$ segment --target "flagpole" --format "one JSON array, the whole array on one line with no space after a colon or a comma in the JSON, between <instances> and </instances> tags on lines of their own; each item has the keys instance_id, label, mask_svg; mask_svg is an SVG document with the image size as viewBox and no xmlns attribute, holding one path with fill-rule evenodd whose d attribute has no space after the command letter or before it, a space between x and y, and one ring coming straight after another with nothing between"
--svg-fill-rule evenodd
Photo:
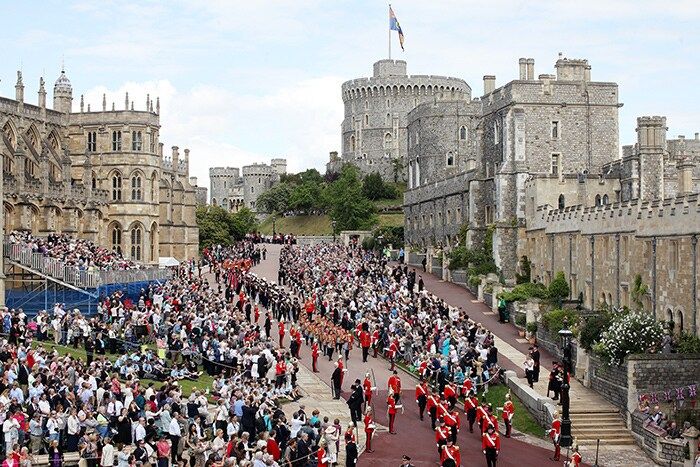
<instances>
[{"instance_id":1,"label":"flagpole","mask_svg":"<svg viewBox=\"0 0 700 467\"><path fill-rule=\"evenodd\" d=\"M388 33L388 57L390 61L391 59L391 31L392 33L391 26L391 16L390 18L390 27ZM389 8L391 12L391 4L389 4Z\"/></svg>"}]
</instances>

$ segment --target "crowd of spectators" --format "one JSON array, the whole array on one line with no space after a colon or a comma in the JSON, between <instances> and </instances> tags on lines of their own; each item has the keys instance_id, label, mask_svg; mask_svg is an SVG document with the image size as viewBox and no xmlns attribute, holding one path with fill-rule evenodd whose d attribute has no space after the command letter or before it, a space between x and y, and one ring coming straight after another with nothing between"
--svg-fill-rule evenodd
<instances>
[{"instance_id":1,"label":"crowd of spectators","mask_svg":"<svg viewBox=\"0 0 700 467\"><path fill-rule=\"evenodd\" d=\"M231 247L215 247L206 252L203 259L216 279L209 278L202 263L183 264L168 282L143 288L138 297L129 298L119 292L101 298L95 315L87 316L58 304L30 321L21 310L2 310L3 340L0 351L0 413L2 454L14 463L31 462L31 456L48 454L51 467L59 467L66 452L76 452L87 467L155 463L169 465L294 466L316 465L319 446L326 445L331 423L316 414L307 418L303 409L296 414L294 423L287 421L280 407L281 400L297 400L300 396L296 380L299 364L289 351L277 347L270 336L271 313L293 302L278 286L247 271L265 253L250 240ZM204 372L214 381L209 387L191 388ZM45 245L47 252L63 241L36 241L37 252ZM269 307L261 317L259 306Z\"/></svg>"},{"instance_id":2,"label":"crowd of spectators","mask_svg":"<svg viewBox=\"0 0 700 467\"><path fill-rule=\"evenodd\" d=\"M36 237L26 231L12 231L8 237L10 243L28 246L33 252L40 253L45 257L60 259L66 266L74 266L81 270L91 271L98 270L117 270L138 269L144 265L123 258L120 249L112 250L101 247L89 240L77 238L66 234L52 233L45 237Z\"/></svg>"}]
</instances>

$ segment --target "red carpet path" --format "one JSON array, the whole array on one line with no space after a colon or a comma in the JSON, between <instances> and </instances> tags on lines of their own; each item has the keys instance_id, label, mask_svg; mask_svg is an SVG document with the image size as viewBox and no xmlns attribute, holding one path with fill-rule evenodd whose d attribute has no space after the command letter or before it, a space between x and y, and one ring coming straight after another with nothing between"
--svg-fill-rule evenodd
<instances>
[{"instance_id":1,"label":"red carpet path","mask_svg":"<svg viewBox=\"0 0 700 467\"><path fill-rule=\"evenodd\" d=\"M404 414L398 413L395 426L396 436L385 432L375 434L373 441L373 453L362 453L358 462L358 466L398 466L404 454L409 455L415 467L438 466L438 457L434 434L430 426L430 419L426 416L423 422L419 421L418 409L414 396L417 380L407 373L399 371L403 389ZM513 326L500 324L495 317L482 313L491 310L483 304L470 302L475 299L470 293L461 287L439 281L429 274L422 274L426 288L454 306L462 306L472 318L480 322L504 340L523 352L527 351L527 344L516 343L517 332ZM386 412L387 382L390 375L388 362L382 358L375 359L370 357L367 364L361 363L361 352L356 346L350 353L343 385L344 397L348 398L350 385L357 379L363 379L366 372L374 371L379 394L374 396L372 400L378 424L389 426ZM502 436L502 447L497 466L511 467L541 467L563 465L563 461L551 461L552 451L525 443L514 438L506 439ZM487 465L481 450L481 439L477 429L473 434L463 427L458 436L458 442L462 455L462 466L476 466ZM276 282L280 245L267 245L267 259L253 269L254 272ZM319 376L330 386L330 377L334 368L333 362L321 356L319 360ZM303 344L301 352L301 363L311 370L310 348ZM512 362L500 357L499 362L503 367L518 370L521 362ZM542 351L543 362L553 358ZM461 413L462 423L466 426L466 416ZM289 345L288 334L284 342L285 347ZM314 408L307 406L307 412ZM362 430L361 422L357 427Z\"/></svg>"}]
</instances>

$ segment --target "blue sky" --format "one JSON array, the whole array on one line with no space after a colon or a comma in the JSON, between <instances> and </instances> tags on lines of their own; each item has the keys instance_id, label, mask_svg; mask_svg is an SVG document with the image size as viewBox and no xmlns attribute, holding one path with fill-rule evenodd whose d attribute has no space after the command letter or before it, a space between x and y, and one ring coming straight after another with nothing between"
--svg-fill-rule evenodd
<instances>
[{"instance_id":1,"label":"blue sky","mask_svg":"<svg viewBox=\"0 0 700 467\"><path fill-rule=\"evenodd\" d=\"M0 95L14 96L15 71L21 67L24 75L26 101L35 102L39 76L45 76L50 92L63 58L74 89L74 105L77 109L80 93L95 109L101 106L101 93L106 92L109 105L123 106L125 90L140 108L145 106L146 93L162 97L161 138L166 147L174 145L191 148L191 172L208 186L208 167L215 165L237 166L285 155L293 172L310 167L323 168L330 150L340 150L340 126L343 110L339 87L344 80L371 75L372 62L387 56L388 15L386 2L370 0L206 1L55 0L14 2L0 0L3 26L0 30ZM635 117L642 115L667 115L670 135L693 136L700 128L700 59L700 11L695 1L683 0L661 2L644 0L534 1L496 0L489 2L450 0L394 0L393 6L406 37L406 51L402 53L394 37L393 57L408 60L409 73L448 75L465 79L479 96L483 74L496 74L498 86L517 77L519 56L535 58L535 74L551 73L559 51L569 58L587 58L592 66L592 79L620 83L620 144L634 142Z\"/></svg>"}]
</instances>

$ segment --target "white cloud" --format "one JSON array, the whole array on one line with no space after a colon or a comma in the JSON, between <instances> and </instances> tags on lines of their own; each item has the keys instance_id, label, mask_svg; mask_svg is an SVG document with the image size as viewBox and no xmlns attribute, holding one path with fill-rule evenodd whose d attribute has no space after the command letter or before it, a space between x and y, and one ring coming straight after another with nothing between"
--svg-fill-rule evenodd
<instances>
[{"instance_id":1,"label":"white cloud","mask_svg":"<svg viewBox=\"0 0 700 467\"><path fill-rule=\"evenodd\" d=\"M176 89L170 81L127 82L114 89L98 86L85 92L85 105L90 104L93 110L101 109L103 92L107 97L107 109L114 101L117 109L123 109L126 91L136 110L145 108L146 93L153 99L160 95L161 103L161 140L167 149L174 145L190 149L190 173L197 177L200 186L209 186L208 169L215 166L241 166L257 162L268 162L271 157L287 157L289 170L293 172L315 167L323 171L330 150L339 150L339 128L342 117L339 93L341 78L330 76L296 82L267 94L259 95L237 93L234 88L208 85L200 85L188 90ZM74 110L79 110L79 98L74 100Z\"/></svg>"}]
</instances>

